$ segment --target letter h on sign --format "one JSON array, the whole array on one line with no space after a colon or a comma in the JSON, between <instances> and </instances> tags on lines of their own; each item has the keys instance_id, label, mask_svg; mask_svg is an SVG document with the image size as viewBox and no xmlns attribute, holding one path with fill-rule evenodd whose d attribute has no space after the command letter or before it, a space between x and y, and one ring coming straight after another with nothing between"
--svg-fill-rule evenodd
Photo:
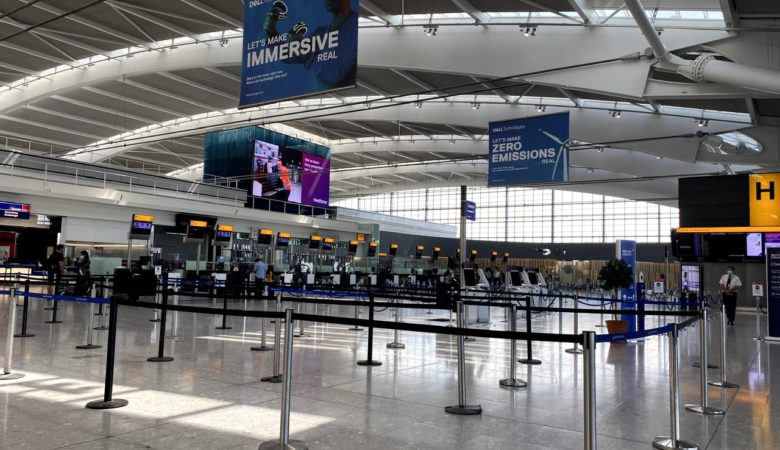
<instances>
[{"instance_id":1,"label":"letter h on sign","mask_svg":"<svg viewBox=\"0 0 780 450\"><path fill-rule=\"evenodd\" d=\"M770 201L775 199L775 185L774 181L770 181L767 189L762 188L762 184L760 181L756 183L756 200L762 200L762 193L768 193Z\"/></svg>"}]
</instances>

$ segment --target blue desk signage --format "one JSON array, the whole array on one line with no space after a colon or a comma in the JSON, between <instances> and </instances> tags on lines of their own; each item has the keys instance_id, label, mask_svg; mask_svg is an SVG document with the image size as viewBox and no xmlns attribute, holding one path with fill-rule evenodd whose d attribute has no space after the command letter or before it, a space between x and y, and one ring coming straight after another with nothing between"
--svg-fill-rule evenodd
<instances>
[{"instance_id":1,"label":"blue desk signage","mask_svg":"<svg viewBox=\"0 0 780 450\"><path fill-rule=\"evenodd\" d=\"M630 288L621 290L621 310L634 311L637 309L636 283L637 284L636 270L637 254L635 241L627 240L618 240L616 243L617 258L625 262L633 270L633 282ZM637 315L621 315L621 319L629 322L629 332L633 332L637 331Z\"/></svg>"},{"instance_id":2,"label":"blue desk signage","mask_svg":"<svg viewBox=\"0 0 780 450\"><path fill-rule=\"evenodd\" d=\"M28 204L5 202L0 202L0 217L26 220L30 219L30 205Z\"/></svg>"},{"instance_id":3,"label":"blue desk signage","mask_svg":"<svg viewBox=\"0 0 780 450\"><path fill-rule=\"evenodd\" d=\"M239 107L243 108L322 93L356 86L359 0L326 1L298 0L244 0L244 29L240 103Z\"/></svg>"},{"instance_id":4,"label":"blue desk signage","mask_svg":"<svg viewBox=\"0 0 780 450\"><path fill-rule=\"evenodd\" d=\"M489 123L489 152L488 187L499 186L561 182L568 182L569 118L569 113L564 113Z\"/></svg>"}]
</instances>

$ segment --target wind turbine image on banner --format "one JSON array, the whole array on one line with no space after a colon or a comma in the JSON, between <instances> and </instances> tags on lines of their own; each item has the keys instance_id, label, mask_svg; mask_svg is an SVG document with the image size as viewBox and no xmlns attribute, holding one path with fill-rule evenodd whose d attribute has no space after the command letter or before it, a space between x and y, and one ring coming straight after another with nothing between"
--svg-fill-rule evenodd
<instances>
[{"instance_id":1,"label":"wind turbine image on banner","mask_svg":"<svg viewBox=\"0 0 780 450\"><path fill-rule=\"evenodd\" d=\"M561 156L565 154L564 159L563 176L563 180L567 182L568 176L568 154L564 150L569 148L571 142L570 138L562 142L561 139L554 135L540 128L539 131L559 145L559 150L557 155L555 164L551 176L551 180L555 180L555 175L557 171L560 164Z\"/></svg>"}]
</instances>

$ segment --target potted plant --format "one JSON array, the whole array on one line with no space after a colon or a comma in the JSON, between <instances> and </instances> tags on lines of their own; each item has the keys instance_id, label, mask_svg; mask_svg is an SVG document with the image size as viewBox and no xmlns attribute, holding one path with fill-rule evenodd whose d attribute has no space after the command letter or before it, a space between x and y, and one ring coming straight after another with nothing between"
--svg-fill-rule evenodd
<instances>
[{"instance_id":1,"label":"potted plant","mask_svg":"<svg viewBox=\"0 0 780 450\"><path fill-rule=\"evenodd\" d=\"M630 288L634 280L633 271L631 267L624 261L619 259L615 259L606 262L601 268L598 275L598 280L603 288L613 292L613 299L619 299L619 294L620 290ZM628 321L622 320L617 320L617 315L615 313L612 320L605 321L609 334L624 333L628 332Z\"/></svg>"}]
</instances>

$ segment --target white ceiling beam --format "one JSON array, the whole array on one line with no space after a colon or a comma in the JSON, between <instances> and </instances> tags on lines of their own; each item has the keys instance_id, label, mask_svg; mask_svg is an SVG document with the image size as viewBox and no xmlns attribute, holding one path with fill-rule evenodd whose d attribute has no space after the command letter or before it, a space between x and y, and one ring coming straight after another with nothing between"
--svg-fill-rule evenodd
<instances>
[{"instance_id":1,"label":"white ceiling beam","mask_svg":"<svg viewBox=\"0 0 780 450\"><path fill-rule=\"evenodd\" d=\"M242 82L241 81L241 77L234 75L219 68L211 67L203 67L203 69L207 71L238 83Z\"/></svg>"},{"instance_id":2,"label":"white ceiling beam","mask_svg":"<svg viewBox=\"0 0 780 450\"><path fill-rule=\"evenodd\" d=\"M388 97L394 95L371 84L364 81L358 80L357 84L361 87L374 93L381 96Z\"/></svg>"},{"instance_id":3,"label":"white ceiling beam","mask_svg":"<svg viewBox=\"0 0 780 450\"><path fill-rule=\"evenodd\" d=\"M88 86L84 86L82 90L104 96L123 103L130 103L135 106L138 106L153 110L176 117L184 116L184 113L155 105L142 101L101 89Z\"/></svg>"},{"instance_id":4,"label":"white ceiling beam","mask_svg":"<svg viewBox=\"0 0 780 450\"><path fill-rule=\"evenodd\" d=\"M0 62L0 67L3 67L12 71L14 71L24 75L37 76L37 72L35 70L3 62Z\"/></svg>"},{"instance_id":5,"label":"white ceiling beam","mask_svg":"<svg viewBox=\"0 0 780 450\"><path fill-rule=\"evenodd\" d=\"M473 138L474 135L470 133L461 127L450 124L446 124L446 126L454 131L460 135L466 137Z\"/></svg>"},{"instance_id":6,"label":"white ceiling beam","mask_svg":"<svg viewBox=\"0 0 780 450\"><path fill-rule=\"evenodd\" d=\"M112 4L108 2L105 3L110 7L120 16L135 29L140 33L150 42L156 40L145 30L137 23L126 14L123 10Z\"/></svg>"},{"instance_id":7,"label":"white ceiling beam","mask_svg":"<svg viewBox=\"0 0 780 450\"><path fill-rule=\"evenodd\" d=\"M81 101L58 95L50 97L55 100L71 104L88 109L92 109L97 111L130 119L143 123L150 124L154 124L156 121L140 116L134 115L86 102Z\"/></svg>"},{"instance_id":8,"label":"white ceiling beam","mask_svg":"<svg viewBox=\"0 0 780 450\"><path fill-rule=\"evenodd\" d=\"M590 3L590 0L568 0L569 3L574 11L576 11L581 18L585 24L595 24L597 21L597 17L593 7Z\"/></svg>"},{"instance_id":9,"label":"white ceiling beam","mask_svg":"<svg viewBox=\"0 0 780 450\"><path fill-rule=\"evenodd\" d=\"M55 15L65 15L64 19L68 20L118 38L138 46L152 50L153 48L150 42L146 42L133 36L103 25L94 21L82 17L76 14L67 15L67 11L59 9L47 4L41 3L37 3L32 6Z\"/></svg>"},{"instance_id":10,"label":"white ceiling beam","mask_svg":"<svg viewBox=\"0 0 780 450\"><path fill-rule=\"evenodd\" d=\"M243 27L243 23L231 16L213 8L205 4L198 0L180 0L181 2L189 5L196 9L201 11L226 23L237 29Z\"/></svg>"},{"instance_id":11,"label":"white ceiling beam","mask_svg":"<svg viewBox=\"0 0 780 450\"><path fill-rule=\"evenodd\" d=\"M719 0L725 23L726 27L739 27L739 18L737 14L735 9L734 0Z\"/></svg>"},{"instance_id":12,"label":"white ceiling beam","mask_svg":"<svg viewBox=\"0 0 780 450\"><path fill-rule=\"evenodd\" d=\"M37 138L31 143L37 143L60 147L67 150L76 148L79 146L72 143L53 139L43 138ZM26 142L30 142L30 135L26 133L20 133L17 131L4 130L0 129L0 136L6 136L18 139Z\"/></svg>"},{"instance_id":13,"label":"white ceiling beam","mask_svg":"<svg viewBox=\"0 0 780 450\"><path fill-rule=\"evenodd\" d=\"M417 180L398 174L394 173L389 173L388 175L398 178L408 182L417 182Z\"/></svg>"},{"instance_id":14,"label":"white ceiling beam","mask_svg":"<svg viewBox=\"0 0 780 450\"><path fill-rule=\"evenodd\" d=\"M431 92L437 95L444 95L445 93L437 89L433 86L425 82L403 70L393 68L389 69L394 73L402 77L408 81L414 84L423 89ZM445 102L450 101L446 97L444 100Z\"/></svg>"},{"instance_id":15,"label":"white ceiling beam","mask_svg":"<svg viewBox=\"0 0 780 450\"><path fill-rule=\"evenodd\" d=\"M382 9L377 6L372 2L368 0L360 0L360 7L372 14L378 17L382 20L389 26L396 26L401 25L401 21L398 17L390 15Z\"/></svg>"},{"instance_id":16,"label":"white ceiling beam","mask_svg":"<svg viewBox=\"0 0 780 450\"><path fill-rule=\"evenodd\" d=\"M209 111L214 111L219 109L213 106L205 104L179 95L174 94L165 90L154 88L143 83L127 79L125 80L119 79L118 81L137 88L148 91L161 96L170 98L181 102L190 104L199 108Z\"/></svg>"},{"instance_id":17,"label":"white ceiling beam","mask_svg":"<svg viewBox=\"0 0 780 450\"><path fill-rule=\"evenodd\" d=\"M351 181L345 180L338 180L338 182L339 182L355 186L360 187L366 189L370 187L368 186Z\"/></svg>"},{"instance_id":18,"label":"white ceiling beam","mask_svg":"<svg viewBox=\"0 0 780 450\"><path fill-rule=\"evenodd\" d=\"M395 183L388 182L374 177L368 176L370 177L361 177L369 180L373 183L378 183L386 185L392 185Z\"/></svg>"},{"instance_id":19,"label":"white ceiling beam","mask_svg":"<svg viewBox=\"0 0 780 450\"><path fill-rule=\"evenodd\" d=\"M44 36L49 38L92 53L108 57L108 52L104 50L82 42L78 40L63 36L64 33L56 30L52 30L44 27L40 27L29 31L33 35L37 35ZM0 22L22 29L30 28L32 25L7 17L0 20ZM127 45L123 42L119 42L114 45Z\"/></svg>"},{"instance_id":20,"label":"white ceiling beam","mask_svg":"<svg viewBox=\"0 0 780 450\"><path fill-rule=\"evenodd\" d=\"M109 0L105 2L114 8L128 13L152 23L158 26L169 30L183 36L189 37L197 42L199 41L198 35L177 25L171 23L160 18L139 10L134 7L134 6L121 1L113 0ZM129 21L134 25L136 24L127 19Z\"/></svg>"},{"instance_id":21,"label":"white ceiling beam","mask_svg":"<svg viewBox=\"0 0 780 450\"><path fill-rule=\"evenodd\" d=\"M426 172L420 172L420 174L431 178L440 181L444 181L445 179L445 178Z\"/></svg>"},{"instance_id":22,"label":"white ceiling beam","mask_svg":"<svg viewBox=\"0 0 780 450\"><path fill-rule=\"evenodd\" d=\"M494 87L489 83L485 81L480 80L476 77L472 76L470 78L474 81L480 83L480 85L490 90L491 92L505 100L507 103L511 103L512 99L508 95L504 93L498 88Z\"/></svg>"},{"instance_id":23,"label":"white ceiling beam","mask_svg":"<svg viewBox=\"0 0 780 450\"><path fill-rule=\"evenodd\" d=\"M106 122L89 119L84 117L55 111L48 108L43 108L29 104L25 109L61 118L67 119L84 123L100 127L111 129L122 132L126 131L125 128L115 124L111 124Z\"/></svg>"},{"instance_id":24,"label":"white ceiling beam","mask_svg":"<svg viewBox=\"0 0 780 450\"><path fill-rule=\"evenodd\" d=\"M104 137L96 135L53 125L48 123L43 123L35 121L19 118L12 116L2 115L4 116L0 116L0 120L10 121L40 128L46 130L54 131L84 138L88 138L98 140L102 139Z\"/></svg>"},{"instance_id":25,"label":"white ceiling beam","mask_svg":"<svg viewBox=\"0 0 780 450\"><path fill-rule=\"evenodd\" d=\"M554 14L561 17L572 21L578 23L583 23L582 20L572 17L550 8L546 6L535 1L529 0L519 0L520 2L541 10L547 12Z\"/></svg>"},{"instance_id":26,"label":"white ceiling beam","mask_svg":"<svg viewBox=\"0 0 780 450\"><path fill-rule=\"evenodd\" d=\"M417 128L400 121L396 121L398 122L395 122L398 126L409 130L419 135L425 136L430 139L432 138L431 134L429 133L424 132L421 130Z\"/></svg>"},{"instance_id":27,"label":"white ceiling beam","mask_svg":"<svg viewBox=\"0 0 780 450\"><path fill-rule=\"evenodd\" d=\"M582 107L582 99L581 99L575 95L570 91L566 89L558 87L557 90L574 103L577 108Z\"/></svg>"},{"instance_id":28,"label":"white ceiling beam","mask_svg":"<svg viewBox=\"0 0 780 450\"><path fill-rule=\"evenodd\" d=\"M394 151L392 151L388 152L392 155L397 156L408 161L414 162L418 162L419 160L416 159L411 157Z\"/></svg>"},{"instance_id":29,"label":"white ceiling beam","mask_svg":"<svg viewBox=\"0 0 780 450\"><path fill-rule=\"evenodd\" d=\"M372 127L353 121L345 120L344 122L353 126L360 128L369 132L388 139L393 139L387 135L383 132Z\"/></svg>"},{"instance_id":30,"label":"white ceiling beam","mask_svg":"<svg viewBox=\"0 0 780 450\"><path fill-rule=\"evenodd\" d=\"M66 65L71 67L75 67L73 60L67 60L54 56L26 47L19 45L6 41L0 42L0 46L22 53L37 57L38 58L56 63L60 65Z\"/></svg>"},{"instance_id":31,"label":"white ceiling beam","mask_svg":"<svg viewBox=\"0 0 780 450\"><path fill-rule=\"evenodd\" d=\"M176 158L182 162L186 166L192 165L192 161L201 162L203 158L200 158L189 155L180 154L175 152L171 150L162 143L159 142L155 144L157 148L161 149L166 153Z\"/></svg>"},{"instance_id":32,"label":"white ceiling beam","mask_svg":"<svg viewBox=\"0 0 780 450\"><path fill-rule=\"evenodd\" d=\"M212 94L218 96L228 99L232 101L238 101L237 96L228 93L202 84L168 72L159 72L158 75L178 82L186 85Z\"/></svg>"},{"instance_id":33,"label":"white ceiling beam","mask_svg":"<svg viewBox=\"0 0 780 450\"><path fill-rule=\"evenodd\" d=\"M751 119L751 123L757 124L760 119L760 116L757 110L756 104L754 98L745 98L747 109Z\"/></svg>"},{"instance_id":34,"label":"white ceiling beam","mask_svg":"<svg viewBox=\"0 0 780 450\"><path fill-rule=\"evenodd\" d=\"M481 24L490 22L490 16L481 11L475 7L467 0L451 0L453 4L454 4L473 19L474 19L476 23Z\"/></svg>"},{"instance_id":35,"label":"white ceiling beam","mask_svg":"<svg viewBox=\"0 0 780 450\"><path fill-rule=\"evenodd\" d=\"M334 156L331 156L331 160L334 161L341 163L348 164L356 167L361 165L361 164L350 161L346 159Z\"/></svg>"}]
</instances>

